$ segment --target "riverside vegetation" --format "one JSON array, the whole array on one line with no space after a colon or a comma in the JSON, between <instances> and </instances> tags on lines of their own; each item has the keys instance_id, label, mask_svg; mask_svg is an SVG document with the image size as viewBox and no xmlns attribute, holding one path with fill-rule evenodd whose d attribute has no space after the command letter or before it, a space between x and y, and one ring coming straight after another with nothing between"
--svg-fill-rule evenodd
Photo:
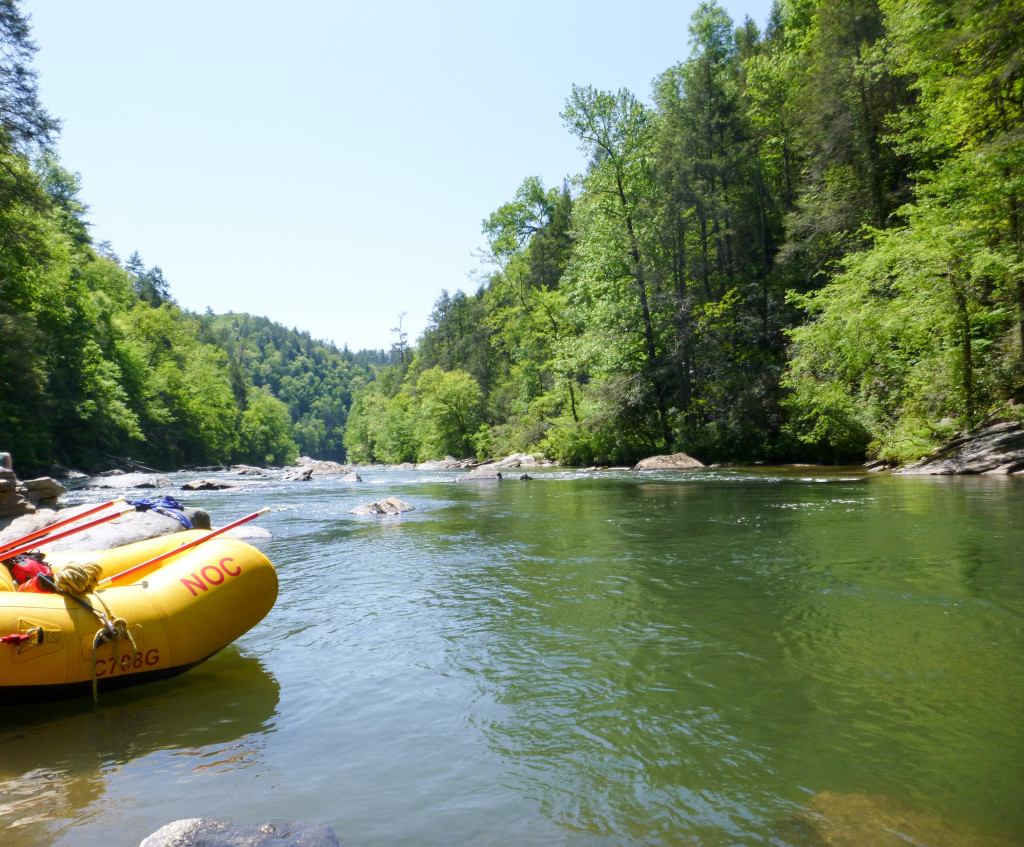
<instances>
[{"instance_id":1,"label":"riverside vegetation","mask_svg":"<svg viewBox=\"0 0 1024 847\"><path fill-rule=\"evenodd\" d=\"M689 57L654 79L649 105L630 92L572 86L561 118L587 158L585 172L553 188L532 177L482 223L488 267L473 294L441 292L424 335L411 344L400 323L392 350L351 354L251 315L195 315L176 307L159 267L146 268L137 254L122 262L89 234L77 179L52 152L57 125L37 101L28 28L15 0L0 0L0 108L0 329L0 441L27 466L90 462L90 447L136 455L157 466L225 461L284 462L302 453L355 462L402 462L454 455L486 457L539 450L566 464L623 463L653 452L684 450L706 461L791 459L907 461L993 416L1013 416L1024 394L1024 8L1015 0L777 0L763 33L750 19L737 26L716 2L702 3L691 20Z\"/></svg>"}]
</instances>

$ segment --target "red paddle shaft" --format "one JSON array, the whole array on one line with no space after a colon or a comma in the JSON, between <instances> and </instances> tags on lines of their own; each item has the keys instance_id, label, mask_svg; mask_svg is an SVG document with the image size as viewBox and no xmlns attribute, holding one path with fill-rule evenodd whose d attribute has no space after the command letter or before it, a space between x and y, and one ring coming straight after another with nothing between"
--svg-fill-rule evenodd
<instances>
[{"instance_id":1,"label":"red paddle shaft","mask_svg":"<svg viewBox=\"0 0 1024 847\"><path fill-rule=\"evenodd\" d=\"M75 515L58 521L17 539L0 544L0 558L4 557L7 550L17 547L56 530L122 502L125 498L121 497L91 508ZM80 531L83 527L74 531ZM122 513L117 513L115 517Z\"/></svg>"},{"instance_id":2,"label":"red paddle shaft","mask_svg":"<svg viewBox=\"0 0 1024 847\"><path fill-rule=\"evenodd\" d=\"M50 543L112 520L134 510L131 506L90 522L33 542L16 549L6 550L0 553L0 558L8 559Z\"/></svg>"},{"instance_id":3,"label":"red paddle shaft","mask_svg":"<svg viewBox=\"0 0 1024 847\"><path fill-rule=\"evenodd\" d=\"M255 518L270 511L268 506L260 510L211 532L206 535L160 555L101 581L99 585L119 581L132 574L206 542L215 537Z\"/></svg>"}]
</instances>

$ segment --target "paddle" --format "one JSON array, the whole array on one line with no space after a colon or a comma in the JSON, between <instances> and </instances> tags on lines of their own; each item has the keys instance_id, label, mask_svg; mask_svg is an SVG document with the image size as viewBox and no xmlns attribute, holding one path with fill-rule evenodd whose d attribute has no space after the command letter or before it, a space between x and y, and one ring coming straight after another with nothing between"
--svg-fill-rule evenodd
<instances>
[{"instance_id":1,"label":"paddle","mask_svg":"<svg viewBox=\"0 0 1024 847\"><path fill-rule=\"evenodd\" d=\"M134 510L132 506L126 508L81 525L33 542L15 549L4 550L0 555L0 559L9 559L37 548L112 520Z\"/></svg>"},{"instance_id":2,"label":"paddle","mask_svg":"<svg viewBox=\"0 0 1024 847\"><path fill-rule=\"evenodd\" d=\"M270 511L269 506L264 508L209 533L193 541L166 552L126 570L100 581L98 585L119 581L132 574L152 566L166 559L205 543L215 537Z\"/></svg>"},{"instance_id":3,"label":"paddle","mask_svg":"<svg viewBox=\"0 0 1024 847\"><path fill-rule=\"evenodd\" d=\"M99 505L78 513L75 515L58 521L40 529L32 532L22 537L0 544L0 559L5 558L6 551L25 544L41 536L49 534L55 530L73 523L124 501L124 497L119 497L114 500ZM116 513L110 519L122 513ZM80 531L83 527L73 531Z\"/></svg>"}]
</instances>

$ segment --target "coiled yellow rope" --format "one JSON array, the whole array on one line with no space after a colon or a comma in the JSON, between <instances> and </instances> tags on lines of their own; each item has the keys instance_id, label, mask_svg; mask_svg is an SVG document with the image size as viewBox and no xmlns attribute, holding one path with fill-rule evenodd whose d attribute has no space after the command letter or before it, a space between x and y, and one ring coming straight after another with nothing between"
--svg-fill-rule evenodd
<instances>
[{"instance_id":1,"label":"coiled yellow rope","mask_svg":"<svg viewBox=\"0 0 1024 847\"><path fill-rule=\"evenodd\" d=\"M92 591L98 583L103 568L97 563L85 563L71 562L53 571L53 582L60 591L80 597Z\"/></svg>"}]
</instances>

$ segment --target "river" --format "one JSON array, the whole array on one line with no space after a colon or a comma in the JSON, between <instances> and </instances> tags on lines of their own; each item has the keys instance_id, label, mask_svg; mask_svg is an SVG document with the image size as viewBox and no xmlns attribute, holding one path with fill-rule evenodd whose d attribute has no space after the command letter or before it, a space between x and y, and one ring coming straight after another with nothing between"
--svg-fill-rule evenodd
<instances>
[{"instance_id":1,"label":"river","mask_svg":"<svg viewBox=\"0 0 1024 847\"><path fill-rule=\"evenodd\" d=\"M269 505L258 524L274 534L260 545L279 569L281 595L268 617L235 644L179 678L71 703L0 711L0 840L5 847L122 847L179 818L206 817L243 823L307 821L330 825L342 845L668 845L929 845L1024 845L1024 481L1001 478L909 478L842 470L766 469L662 473L531 471L534 480L457 484L457 473L361 469L362 484L324 476L302 484L252 479L236 490L173 495L210 512L216 526ZM354 517L349 508L393 495L416 507L398 518ZM109 496L80 489L67 495L68 505Z\"/></svg>"}]
</instances>

